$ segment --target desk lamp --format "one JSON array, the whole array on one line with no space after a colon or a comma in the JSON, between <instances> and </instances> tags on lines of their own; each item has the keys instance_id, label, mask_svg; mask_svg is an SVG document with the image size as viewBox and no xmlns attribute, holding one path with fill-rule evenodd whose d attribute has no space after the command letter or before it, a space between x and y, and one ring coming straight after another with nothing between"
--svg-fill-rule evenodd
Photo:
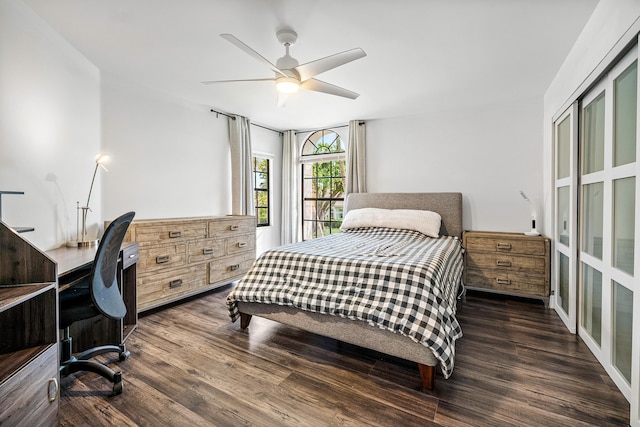
<instances>
[{"instance_id":1,"label":"desk lamp","mask_svg":"<svg viewBox=\"0 0 640 427\"><path fill-rule=\"evenodd\" d=\"M76 242L70 242L69 246L86 247L95 246L99 243L99 239L93 239L91 240L87 239L86 220L87 214L90 209L89 204L91 195L95 180L96 175L99 167L101 167L108 172L108 170L104 164L108 162L110 158L108 154L99 154L95 161L95 167L86 204L85 206L79 206L79 202L77 202L77 227ZM79 226L79 221L78 216L82 215L82 224L81 231L78 230Z\"/></svg>"},{"instance_id":2,"label":"desk lamp","mask_svg":"<svg viewBox=\"0 0 640 427\"><path fill-rule=\"evenodd\" d=\"M531 221L532 227L531 231L525 232L523 233L527 236L538 236L541 234L537 231L536 224L536 210L533 204L526 195L523 191L520 191L520 195L529 203L531 210Z\"/></svg>"}]
</instances>

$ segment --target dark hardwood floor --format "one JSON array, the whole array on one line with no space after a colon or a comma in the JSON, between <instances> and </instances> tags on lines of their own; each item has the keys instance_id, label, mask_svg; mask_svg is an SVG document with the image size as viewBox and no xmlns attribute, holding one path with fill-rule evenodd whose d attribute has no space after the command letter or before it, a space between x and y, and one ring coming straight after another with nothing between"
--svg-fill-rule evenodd
<instances>
[{"instance_id":1,"label":"dark hardwood floor","mask_svg":"<svg viewBox=\"0 0 640 427\"><path fill-rule=\"evenodd\" d=\"M420 377L416 365L254 317L247 331L240 331L238 323L230 323L224 303L229 287L141 317L138 328L127 342L132 357L123 362L108 358L112 366L123 371L125 389L122 395L109 397L111 385L93 373L78 373L62 379L60 425L110 426L116 425L169 426L211 425L216 426L316 426L333 425L360 426L623 426L628 424L629 405L584 344L564 328L554 311L546 309L540 302L471 293L459 304L458 315L465 336L457 342L456 366L452 377L446 381L438 371L435 392L419 392Z\"/></svg>"}]
</instances>

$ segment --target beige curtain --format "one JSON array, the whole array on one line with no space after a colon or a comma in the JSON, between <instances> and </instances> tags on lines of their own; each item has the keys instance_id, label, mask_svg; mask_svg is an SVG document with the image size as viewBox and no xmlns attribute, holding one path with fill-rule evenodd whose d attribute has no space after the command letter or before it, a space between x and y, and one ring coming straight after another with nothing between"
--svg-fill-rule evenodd
<instances>
[{"instance_id":1,"label":"beige curtain","mask_svg":"<svg viewBox=\"0 0 640 427\"><path fill-rule=\"evenodd\" d=\"M346 180L345 193L362 193L366 192L366 175L365 160L366 156L365 145L366 124L362 121L353 120L349 122L349 138L347 151L346 168Z\"/></svg>"},{"instance_id":2,"label":"beige curtain","mask_svg":"<svg viewBox=\"0 0 640 427\"><path fill-rule=\"evenodd\" d=\"M228 117L229 134L231 157L232 191L232 214L237 215L255 215L254 204L254 194L252 174L252 153L250 127L250 119L240 116Z\"/></svg>"},{"instance_id":3,"label":"beige curtain","mask_svg":"<svg viewBox=\"0 0 640 427\"><path fill-rule=\"evenodd\" d=\"M299 232L300 226L298 218L299 195L300 197L298 178L300 168L299 159L299 152L295 132L291 130L283 132L282 167L282 211L281 234L281 244L289 244L299 241Z\"/></svg>"}]
</instances>

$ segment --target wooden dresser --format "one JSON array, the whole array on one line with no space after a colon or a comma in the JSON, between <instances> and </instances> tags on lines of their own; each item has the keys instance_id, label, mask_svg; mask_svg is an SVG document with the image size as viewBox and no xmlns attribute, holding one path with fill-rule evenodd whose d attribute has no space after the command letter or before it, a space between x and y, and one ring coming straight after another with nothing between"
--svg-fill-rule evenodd
<instances>
[{"instance_id":1,"label":"wooden dresser","mask_svg":"<svg viewBox=\"0 0 640 427\"><path fill-rule=\"evenodd\" d=\"M214 217L138 220L132 222L125 240L139 242L139 254L137 274L138 312L147 310L197 294L229 283L242 277L248 270L255 259L256 219L252 216L220 216Z\"/></svg>"},{"instance_id":2,"label":"wooden dresser","mask_svg":"<svg viewBox=\"0 0 640 427\"><path fill-rule=\"evenodd\" d=\"M464 283L467 289L486 291L524 297L542 299L547 307L550 291L550 239L540 236L531 237L520 233L490 232L477 231L465 231L463 235L463 245L465 249Z\"/></svg>"}]
</instances>

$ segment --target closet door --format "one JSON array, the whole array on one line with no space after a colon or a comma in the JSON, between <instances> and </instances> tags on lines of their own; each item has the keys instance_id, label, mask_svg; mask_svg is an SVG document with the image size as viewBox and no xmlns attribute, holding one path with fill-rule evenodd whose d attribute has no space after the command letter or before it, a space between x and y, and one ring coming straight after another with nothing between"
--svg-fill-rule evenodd
<instances>
[{"instance_id":1,"label":"closet door","mask_svg":"<svg viewBox=\"0 0 640 427\"><path fill-rule=\"evenodd\" d=\"M576 333L576 304L577 298L576 279L577 205L576 187L577 145L577 131L578 103L576 102L555 121L554 126L555 162L554 169L555 175L554 252L553 263L558 267L554 269L554 293L552 298L553 304L559 316L572 333Z\"/></svg>"},{"instance_id":2,"label":"closet door","mask_svg":"<svg viewBox=\"0 0 640 427\"><path fill-rule=\"evenodd\" d=\"M582 99L580 111L581 131L579 160L579 263L578 267L579 307L578 331L580 335L626 397L631 400L631 383L639 380L632 375L632 341L634 326L639 323L633 312L634 294L638 292L636 275L638 230L636 215L638 198L636 179L638 174L637 147L638 98L637 51L633 50L611 70L605 79L596 86Z\"/></svg>"}]
</instances>

